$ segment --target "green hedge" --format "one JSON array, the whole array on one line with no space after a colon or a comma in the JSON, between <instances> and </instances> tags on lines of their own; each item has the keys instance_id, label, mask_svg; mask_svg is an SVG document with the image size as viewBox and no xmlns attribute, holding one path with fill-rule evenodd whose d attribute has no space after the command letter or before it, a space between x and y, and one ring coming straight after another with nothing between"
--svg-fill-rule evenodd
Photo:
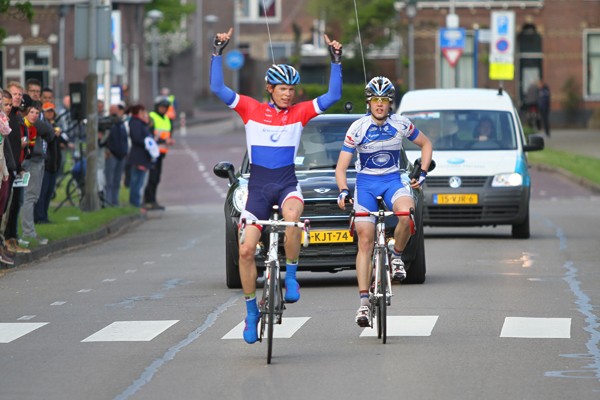
<instances>
[{"instance_id":1,"label":"green hedge","mask_svg":"<svg viewBox=\"0 0 600 400\"><path fill-rule=\"evenodd\" d=\"M327 114L338 113L345 113L344 104L350 101L353 105L352 113L366 113L365 97L363 84L344 84L342 88L342 99L334 104L331 108L327 110ZM329 86L320 84L302 84L301 86L304 91L304 98L309 99L313 99L327 92Z\"/></svg>"}]
</instances>

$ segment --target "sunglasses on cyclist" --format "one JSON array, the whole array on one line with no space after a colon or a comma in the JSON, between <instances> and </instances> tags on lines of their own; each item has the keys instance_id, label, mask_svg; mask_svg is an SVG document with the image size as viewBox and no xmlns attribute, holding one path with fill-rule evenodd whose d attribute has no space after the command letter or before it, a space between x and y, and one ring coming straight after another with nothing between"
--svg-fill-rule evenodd
<instances>
[{"instance_id":1,"label":"sunglasses on cyclist","mask_svg":"<svg viewBox=\"0 0 600 400\"><path fill-rule=\"evenodd\" d=\"M382 103L385 104L390 103L390 99L386 97L373 97L369 100L372 102Z\"/></svg>"}]
</instances>

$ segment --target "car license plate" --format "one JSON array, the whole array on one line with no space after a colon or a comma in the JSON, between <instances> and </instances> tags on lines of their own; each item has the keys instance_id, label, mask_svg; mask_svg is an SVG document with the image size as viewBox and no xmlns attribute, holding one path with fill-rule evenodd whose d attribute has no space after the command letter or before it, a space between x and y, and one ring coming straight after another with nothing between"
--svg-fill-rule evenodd
<instances>
[{"instance_id":1,"label":"car license plate","mask_svg":"<svg viewBox=\"0 0 600 400\"><path fill-rule=\"evenodd\" d=\"M353 238L350 234L349 230L310 230L310 244L340 243L346 243L353 242Z\"/></svg>"},{"instance_id":2,"label":"car license plate","mask_svg":"<svg viewBox=\"0 0 600 400\"><path fill-rule=\"evenodd\" d=\"M466 204L478 204L478 194L433 194L433 204L445 205Z\"/></svg>"}]
</instances>

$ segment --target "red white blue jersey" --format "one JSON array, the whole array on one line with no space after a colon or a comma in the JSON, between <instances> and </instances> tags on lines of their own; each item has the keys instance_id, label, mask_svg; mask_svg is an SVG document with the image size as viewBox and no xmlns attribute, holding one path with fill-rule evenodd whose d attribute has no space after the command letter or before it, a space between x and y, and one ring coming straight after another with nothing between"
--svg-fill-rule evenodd
<instances>
[{"instance_id":1,"label":"red white blue jersey","mask_svg":"<svg viewBox=\"0 0 600 400\"><path fill-rule=\"evenodd\" d=\"M367 115L354 122L347 131L342 150L352 153L358 151L356 166L357 173L372 175L382 175L399 172L400 156L403 137L413 141L419 135L419 131L408 118L394 114L389 116L383 125L377 125L373 120L371 115Z\"/></svg>"},{"instance_id":2,"label":"red white blue jersey","mask_svg":"<svg viewBox=\"0 0 600 400\"><path fill-rule=\"evenodd\" d=\"M279 111L270 104L260 102L248 96L236 94L234 100L229 106L239 114L245 125L247 148L250 163L270 169L275 169L288 166L293 166L300 141L302 131L307 122L323 112L319 107L316 99L299 103Z\"/></svg>"}]
</instances>

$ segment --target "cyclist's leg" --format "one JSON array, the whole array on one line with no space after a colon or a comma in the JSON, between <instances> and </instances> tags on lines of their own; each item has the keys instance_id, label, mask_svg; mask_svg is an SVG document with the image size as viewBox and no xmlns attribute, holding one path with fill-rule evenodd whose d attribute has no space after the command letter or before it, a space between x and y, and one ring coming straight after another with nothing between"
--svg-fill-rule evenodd
<instances>
[{"instance_id":1,"label":"cyclist's leg","mask_svg":"<svg viewBox=\"0 0 600 400\"><path fill-rule=\"evenodd\" d=\"M296 302L300 299L299 285L296 279L296 275L301 243L301 238L302 230L293 227L286 228L284 245L286 258L286 266L285 285L286 289L285 298L285 302ZM303 198L298 186L286 190L281 194L285 196L282 202L281 209L283 218L287 221L299 221L303 211Z\"/></svg>"},{"instance_id":2,"label":"cyclist's leg","mask_svg":"<svg viewBox=\"0 0 600 400\"><path fill-rule=\"evenodd\" d=\"M358 250L356 260L356 273L358 285L360 301L360 305L356 315L355 321L359 326L364 327L369 326L370 322L369 295L369 289L372 273L372 267L371 263L374 245L375 223L374 217L357 217L355 220L355 230L358 237ZM354 210L363 212L368 211L375 211L377 208L377 202L376 197L378 193L368 189L373 186L362 179L358 179L354 195Z\"/></svg>"},{"instance_id":3,"label":"cyclist's leg","mask_svg":"<svg viewBox=\"0 0 600 400\"><path fill-rule=\"evenodd\" d=\"M411 235L410 226L410 216L400 216L394 232L394 236L395 244L392 253L391 261L393 272L393 280L402 280L406 278L406 273L401 257L405 247L409 240ZM415 207L410 187L405 186L400 183L400 185L396 187L394 192L390 191L390 193L394 193L390 201L394 212L405 212Z\"/></svg>"}]
</instances>

